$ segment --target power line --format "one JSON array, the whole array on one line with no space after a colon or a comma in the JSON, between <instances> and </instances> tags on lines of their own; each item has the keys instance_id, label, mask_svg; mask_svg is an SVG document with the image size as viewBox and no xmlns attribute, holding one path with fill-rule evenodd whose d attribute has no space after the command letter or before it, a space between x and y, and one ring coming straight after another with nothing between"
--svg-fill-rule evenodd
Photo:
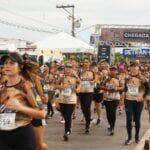
<instances>
[{"instance_id":1,"label":"power line","mask_svg":"<svg viewBox=\"0 0 150 150\"><path fill-rule=\"evenodd\" d=\"M30 26L26 26L24 25L18 24L11 22L10 22L0 19L0 23L8 26L11 26L16 28L20 28L32 31L40 32L47 33L51 33L52 35L53 32L46 30L45 30L38 28L34 28Z\"/></svg>"},{"instance_id":2,"label":"power line","mask_svg":"<svg viewBox=\"0 0 150 150\"><path fill-rule=\"evenodd\" d=\"M42 22L44 21L40 20L27 16L17 13L4 7L0 5L0 8L5 11L16 16L23 17L21 18L27 19L31 21L37 22L43 24L47 25L56 29L51 29L56 31L59 32L63 30L59 27L55 26L54 26L50 24L46 23L48 22Z\"/></svg>"}]
</instances>

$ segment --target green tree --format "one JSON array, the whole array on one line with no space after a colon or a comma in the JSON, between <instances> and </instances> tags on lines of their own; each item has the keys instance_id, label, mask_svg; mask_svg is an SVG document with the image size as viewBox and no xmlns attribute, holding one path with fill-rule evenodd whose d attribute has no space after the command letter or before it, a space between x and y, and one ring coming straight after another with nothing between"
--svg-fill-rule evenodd
<instances>
[{"instance_id":1,"label":"green tree","mask_svg":"<svg viewBox=\"0 0 150 150\"><path fill-rule=\"evenodd\" d=\"M119 64L120 62L124 62L125 61L125 57L120 53L118 52L116 53L115 54L115 64Z\"/></svg>"}]
</instances>

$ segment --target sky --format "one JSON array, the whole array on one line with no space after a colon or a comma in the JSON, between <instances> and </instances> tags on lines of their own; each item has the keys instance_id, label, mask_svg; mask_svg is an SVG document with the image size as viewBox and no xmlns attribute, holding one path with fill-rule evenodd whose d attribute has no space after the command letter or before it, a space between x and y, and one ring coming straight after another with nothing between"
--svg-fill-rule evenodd
<instances>
[{"instance_id":1,"label":"sky","mask_svg":"<svg viewBox=\"0 0 150 150\"><path fill-rule=\"evenodd\" d=\"M56 28L58 32L62 30L66 32L70 33L71 28L71 23L68 19L68 15L63 10L55 8L57 4L58 5L75 4L75 17L82 19L81 25L82 24L81 28L76 30L77 33L78 31L77 37L89 43L89 37L91 33L91 28L88 28L89 27L95 24L137 24L150 25L150 0L0 0L0 19L5 21L29 27L36 28L44 30L48 30L54 32ZM31 41L37 41L42 39L52 34L41 33L41 32L31 31L24 29L14 27L3 24L0 23L0 37L10 38L14 38L23 39ZM79 32L81 30L85 28L89 29Z\"/></svg>"}]
</instances>

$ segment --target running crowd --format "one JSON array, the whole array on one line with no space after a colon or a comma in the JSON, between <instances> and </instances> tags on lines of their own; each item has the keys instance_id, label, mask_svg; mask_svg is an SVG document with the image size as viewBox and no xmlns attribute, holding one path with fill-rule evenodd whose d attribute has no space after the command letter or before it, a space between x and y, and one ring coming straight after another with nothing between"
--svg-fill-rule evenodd
<instances>
[{"instance_id":1,"label":"running crowd","mask_svg":"<svg viewBox=\"0 0 150 150\"><path fill-rule=\"evenodd\" d=\"M83 119L85 122L85 134L89 134L92 120L91 107L94 103L94 109L97 114L97 118L96 125L100 125L101 121L101 105L105 107L108 124L108 135L113 136L115 132L116 113L119 108L119 111L125 110L126 116L126 122L127 138L124 145L128 145L132 143L132 132L133 122L135 125L135 133L134 137L137 144L139 142L140 122L143 107L146 107L149 117L150 122L150 64L141 65L139 62L133 62L129 65L111 66L104 61L98 62L90 62L87 58L82 62L77 62L73 59L65 62L53 62L50 64L47 63L41 67L37 62L35 62L26 54L22 56L17 53L10 53L7 55L0 58L3 65L0 69L0 149L5 150L47 150L48 148L44 140L45 119L53 117L55 110L59 111L64 121L64 133L63 137L65 141L68 141L72 130L72 119L76 119L76 108L80 106L83 114Z\"/></svg>"}]
</instances>

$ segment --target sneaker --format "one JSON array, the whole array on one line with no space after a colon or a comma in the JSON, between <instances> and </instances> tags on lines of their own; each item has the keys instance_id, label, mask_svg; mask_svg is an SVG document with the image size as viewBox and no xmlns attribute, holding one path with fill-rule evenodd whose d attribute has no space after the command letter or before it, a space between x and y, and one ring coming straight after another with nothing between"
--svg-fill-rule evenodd
<instances>
[{"instance_id":1,"label":"sneaker","mask_svg":"<svg viewBox=\"0 0 150 150\"><path fill-rule=\"evenodd\" d=\"M85 131L85 134L89 134L90 132L89 128L88 130L87 128Z\"/></svg>"},{"instance_id":2,"label":"sneaker","mask_svg":"<svg viewBox=\"0 0 150 150\"><path fill-rule=\"evenodd\" d=\"M50 117L52 118L54 114L54 111L52 111Z\"/></svg>"},{"instance_id":3,"label":"sneaker","mask_svg":"<svg viewBox=\"0 0 150 150\"><path fill-rule=\"evenodd\" d=\"M98 117L96 124L97 125L101 124L100 123L100 119Z\"/></svg>"},{"instance_id":4,"label":"sneaker","mask_svg":"<svg viewBox=\"0 0 150 150\"><path fill-rule=\"evenodd\" d=\"M65 134L70 135L71 133L71 131L69 131Z\"/></svg>"},{"instance_id":5,"label":"sneaker","mask_svg":"<svg viewBox=\"0 0 150 150\"><path fill-rule=\"evenodd\" d=\"M114 135L114 131L115 130L111 129L109 135L112 136Z\"/></svg>"},{"instance_id":6,"label":"sneaker","mask_svg":"<svg viewBox=\"0 0 150 150\"><path fill-rule=\"evenodd\" d=\"M140 142L139 138L135 138L135 143L139 144L138 143Z\"/></svg>"},{"instance_id":7,"label":"sneaker","mask_svg":"<svg viewBox=\"0 0 150 150\"><path fill-rule=\"evenodd\" d=\"M68 141L69 140L68 135L69 134L64 134L63 139L64 137L64 141Z\"/></svg>"},{"instance_id":8,"label":"sneaker","mask_svg":"<svg viewBox=\"0 0 150 150\"><path fill-rule=\"evenodd\" d=\"M61 119L60 123L64 124L65 122L65 120L63 119Z\"/></svg>"},{"instance_id":9,"label":"sneaker","mask_svg":"<svg viewBox=\"0 0 150 150\"><path fill-rule=\"evenodd\" d=\"M76 115L74 115L73 114L72 119L76 119Z\"/></svg>"},{"instance_id":10,"label":"sneaker","mask_svg":"<svg viewBox=\"0 0 150 150\"><path fill-rule=\"evenodd\" d=\"M50 119L51 118L50 114L47 114L46 117L46 119Z\"/></svg>"},{"instance_id":11,"label":"sneaker","mask_svg":"<svg viewBox=\"0 0 150 150\"><path fill-rule=\"evenodd\" d=\"M110 132L111 130L110 126L109 128L108 126L107 131Z\"/></svg>"},{"instance_id":12,"label":"sneaker","mask_svg":"<svg viewBox=\"0 0 150 150\"><path fill-rule=\"evenodd\" d=\"M125 145L129 145L132 144L132 140L131 139L127 139L125 142Z\"/></svg>"}]
</instances>

